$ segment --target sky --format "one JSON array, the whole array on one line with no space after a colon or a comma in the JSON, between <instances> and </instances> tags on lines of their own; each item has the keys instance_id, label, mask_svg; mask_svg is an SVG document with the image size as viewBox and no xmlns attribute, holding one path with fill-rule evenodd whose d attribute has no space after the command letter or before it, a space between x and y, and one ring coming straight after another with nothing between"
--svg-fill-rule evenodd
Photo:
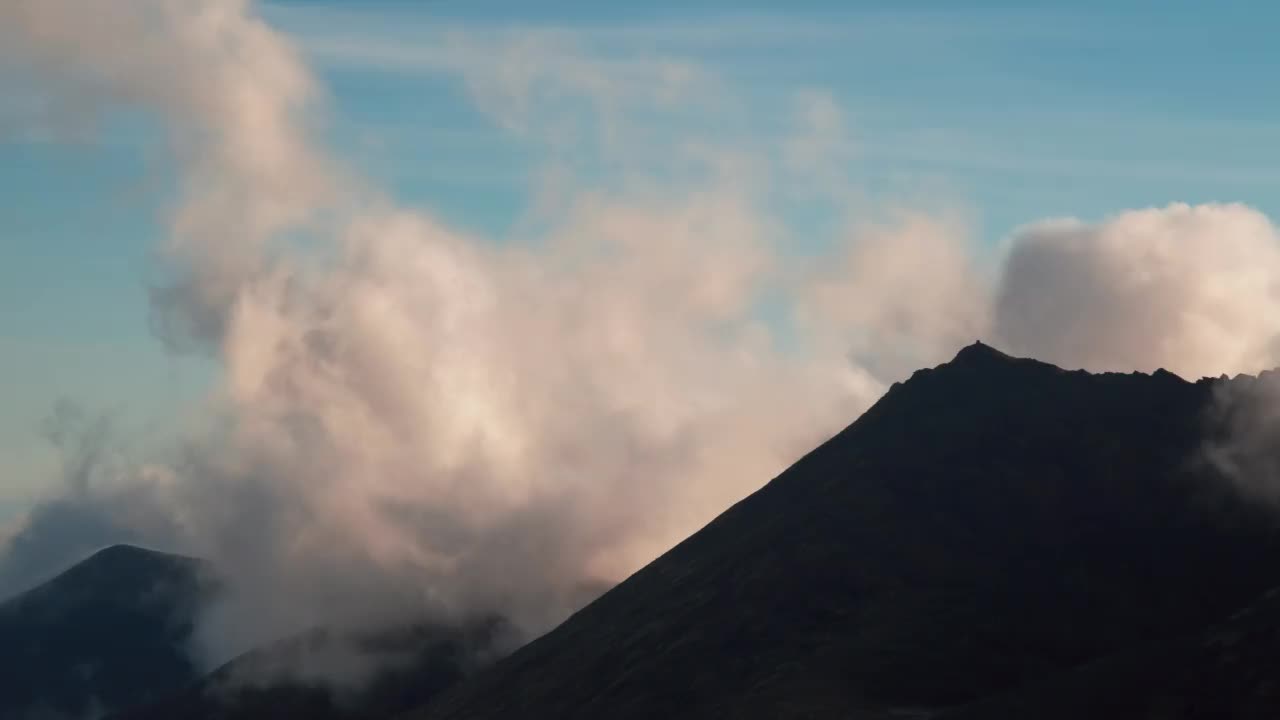
<instances>
[{"instance_id":1,"label":"sky","mask_svg":"<svg viewBox=\"0 0 1280 720\"><path fill-rule=\"evenodd\" d=\"M324 102L312 118L333 153L404 206L422 209L491 243L520 243L554 220L558 182L617 189L643 181L679 187L697 173L670 156L714 145L719 171L749 183L758 175L757 161L784 168L767 180L781 189L766 194L787 229L787 252L820 252L824 227L895 206L924 207L958 217L979 246L994 254L1021 227L1053 217L1097 220L1131 209L1220 202L1240 202L1274 218L1280 214L1280 97L1269 90L1280 51L1269 36L1276 11L1227 5L1199 11L1189 3L984 3L798 2L785 12L772 3L656 1L642 4L429 0L259 2L255 11L299 48L321 83ZM165 270L155 254L166 238L179 175L156 120L134 112L58 112L58 128L25 121L41 112L32 78L0 72L0 259L0 376L8 379L0 409L0 522L17 517L46 495L59 463L46 422L63 402L112 419L139 454L166 443L217 386L222 367L201 353L175 352L156 336L148 292ZM807 180L786 174L803 163ZM839 185L839 201L823 195Z\"/></svg>"}]
</instances>

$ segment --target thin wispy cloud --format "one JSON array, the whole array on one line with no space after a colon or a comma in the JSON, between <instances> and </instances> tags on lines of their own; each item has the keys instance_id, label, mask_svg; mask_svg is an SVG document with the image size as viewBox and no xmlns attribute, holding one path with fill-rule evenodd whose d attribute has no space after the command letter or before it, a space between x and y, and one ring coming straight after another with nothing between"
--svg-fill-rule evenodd
<instances>
[{"instance_id":1,"label":"thin wispy cloud","mask_svg":"<svg viewBox=\"0 0 1280 720\"><path fill-rule=\"evenodd\" d=\"M955 42L975 42L1016 37L1030 41L1071 38L1083 19L1076 13L1046 8L997 8L985 10L908 9L889 5L880 8L801 5L786 11L706 9L697 7L657 8L633 12L608 7L594 18L539 20L536 12L525 15L517 5L502 15L467 14L464 7L441 3L365 5L363 11L344 6L264 3L261 12L272 23L288 31L305 44L312 37L332 34L337 27L360 37L404 38L461 29L488 38L506 34L560 32L591 38L597 49L612 48L670 51L696 57L701 51L792 49L814 43L864 42L889 43L947 40Z\"/></svg>"}]
</instances>

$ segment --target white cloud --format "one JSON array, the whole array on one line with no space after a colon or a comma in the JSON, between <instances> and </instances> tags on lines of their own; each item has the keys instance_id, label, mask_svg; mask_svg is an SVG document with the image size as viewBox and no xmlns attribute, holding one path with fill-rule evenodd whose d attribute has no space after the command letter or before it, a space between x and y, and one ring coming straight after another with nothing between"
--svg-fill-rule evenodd
<instances>
[{"instance_id":1,"label":"white cloud","mask_svg":"<svg viewBox=\"0 0 1280 720\"><path fill-rule=\"evenodd\" d=\"M177 545L215 560L230 573L237 589L204 626L214 656L311 622L374 620L416 612L501 610L534 630L562 617L593 578L621 578L758 486L873 400L886 377L851 367L835 334L847 330L844 310L815 315L791 347L784 348L758 313L761 300L812 274L779 253L785 222L768 203L773 156L734 145L731 133L706 132L669 143L646 143L638 112L688 112L685 100L724 117L712 130L731 127L736 108L697 67L664 58L598 58L544 34L491 42L458 36L429 61L462 77L478 106L501 126L547 147L552 170L583 156L616 170L606 185L562 173L552 204L527 243L471 237L422 212L394 206L341 166L310 126L321 92L294 47L236 0L145 0L115 7L106 26L87 20L78 1L8 5L0 19L50 93L153 112L166 124L178 160L182 192L166 257L176 284L154 296L162 330L212 352L224 366L212 424L179 448L179 460L109 487L84 482L40 512L10 546L31 554L69 523L92 527L95 541L111 534ZM950 350L933 323L891 326L893 337L918 340L921 360L937 361ZM908 221L867 236L877 258L892 254L898 232L914 237L921 225ZM885 269L883 290L912 268L902 260ZM925 246L946 246L944 224L931 224ZM824 293L843 298L839 276L823 277ZM865 234L854 229L842 241L857 246ZM818 134L832 130L820 112Z\"/></svg>"},{"instance_id":2,"label":"white cloud","mask_svg":"<svg viewBox=\"0 0 1280 720\"><path fill-rule=\"evenodd\" d=\"M1069 367L1119 371L1167 369L1190 378L1238 372L1255 373L1276 364L1280 326L1280 240L1274 225L1261 212L1239 205L1174 206L1123 212L1094 225L1075 220L1046 221L1029 226L1015 234L1005 264L995 314L996 332L1012 351L1029 354Z\"/></svg>"}]
</instances>

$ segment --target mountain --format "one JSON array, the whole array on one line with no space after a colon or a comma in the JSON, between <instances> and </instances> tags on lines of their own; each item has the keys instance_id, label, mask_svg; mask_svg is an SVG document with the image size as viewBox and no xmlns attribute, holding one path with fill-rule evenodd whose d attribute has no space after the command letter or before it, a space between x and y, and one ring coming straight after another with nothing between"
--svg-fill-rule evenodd
<instances>
[{"instance_id":1,"label":"mountain","mask_svg":"<svg viewBox=\"0 0 1280 720\"><path fill-rule=\"evenodd\" d=\"M421 720L505 718L923 718L1067 678L1109 658L1147 652L1170 639L1208 637L1209 628L1280 584L1280 533L1274 513L1245 499L1202 460L1205 438L1213 433L1218 381L1187 382L1163 370L1150 375L1074 373L975 343L938 368L922 370L893 388L863 416L759 490L550 632L405 717ZM1071 717L1094 717L1087 706ZM1042 717L1036 710L1007 717Z\"/></svg>"},{"instance_id":2,"label":"mountain","mask_svg":"<svg viewBox=\"0 0 1280 720\"><path fill-rule=\"evenodd\" d=\"M319 629L246 653L166 699L115 715L111 720L348 720L373 720L392 716L426 702L441 691L513 647L517 632L500 618L487 617L455 625L415 624L362 632L341 632Z\"/></svg>"},{"instance_id":3,"label":"mountain","mask_svg":"<svg viewBox=\"0 0 1280 720\"><path fill-rule=\"evenodd\" d=\"M0 718L90 717L172 692L193 680L199 674L184 652L199 602L212 588L206 566L198 560L119 544L100 551L43 584L0 604Z\"/></svg>"}]
</instances>

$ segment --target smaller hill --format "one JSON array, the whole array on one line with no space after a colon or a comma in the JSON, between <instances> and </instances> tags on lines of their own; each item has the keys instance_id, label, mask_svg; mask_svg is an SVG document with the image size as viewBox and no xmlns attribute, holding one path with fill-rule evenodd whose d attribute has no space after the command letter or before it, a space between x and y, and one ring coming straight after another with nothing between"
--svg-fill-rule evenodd
<instances>
[{"instance_id":1,"label":"smaller hill","mask_svg":"<svg viewBox=\"0 0 1280 720\"><path fill-rule=\"evenodd\" d=\"M517 631L501 619L489 617L457 625L413 624L371 632L339 632L321 628L242 655L167 699L116 715L111 720L339 720L372 720L390 717L424 703L476 669L484 667L519 643Z\"/></svg>"},{"instance_id":2,"label":"smaller hill","mask_svg":"<svg viewBox=\"0 0 1280 720\"><path fill-rule=\"evenodd\" d=\"M215 590L206 564L196 559L118 544L102 550L41 585L0 603L0 718L88 716L128 706L170 693L194 680L198 673L185 652L200 601Z\"/></svg>"}]
</instances>

